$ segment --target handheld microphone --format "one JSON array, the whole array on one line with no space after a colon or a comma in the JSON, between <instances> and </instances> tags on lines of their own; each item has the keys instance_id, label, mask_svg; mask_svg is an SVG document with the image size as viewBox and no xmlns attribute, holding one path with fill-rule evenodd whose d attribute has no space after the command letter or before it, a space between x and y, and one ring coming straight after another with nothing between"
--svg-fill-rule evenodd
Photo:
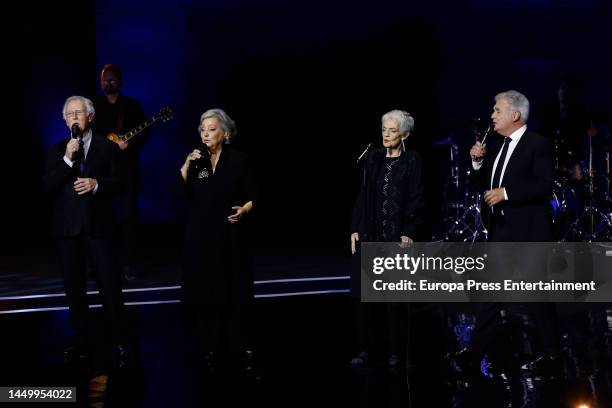
<instances>
[{"instance_id":1,"label":"handheld microphone","mask_svg":"<svg viewBox=\"0 0 612 408\"><path fill-rule=\"evenodd\" d=\"M195 149L199 150L202 157L193 161L196 171L198 171L206 167L210 160L210 153L206 144L202 143Z\"/></svg>"},{"instance_id":2,"label":"handheld microphone","mask_svg":"<svg viewBox=\"0 0 612 408\"><path fill-rule=\"evenodd\" d=\"M369 143L366 147L365 149L357 159L355 164L359 164L361 160L365 157L368 152L372 147L375 144L373 143Z\"/></svg>"},{"instance_id":3,"label":"handheld microphone","mask_svg":"<svg viewBox=\"0 0 612 408\"><path fill-rule=\"evenodd\" d=\"M81 131L79 126L78 123L74 123L71 128L71 138L76 139L81 137Z\"/></svg>"},{"instance_id":4,"label":"handheld microphone","mask_svg":"<svg viewBox=\"0 0 612 408\"><path fill-rule=\"evenodd\" d=\"M484 144L486 141L487 136L488 136L491 131L493 127L493 124L489 124L489 125L481 142L481 144Z\"/></svg>"},{"instance_id":5,"label":"handheld microphone","mask_svg":"<svg viewBox=\"0 0 612 408\"><path fill-rule=\"evenodd\" d=\"M210 158L210 153L208 148L206 144L205 143L201 143L197 148L200 152L200 153L203 157L204 158Z\"/></svg>"}]
</instances>

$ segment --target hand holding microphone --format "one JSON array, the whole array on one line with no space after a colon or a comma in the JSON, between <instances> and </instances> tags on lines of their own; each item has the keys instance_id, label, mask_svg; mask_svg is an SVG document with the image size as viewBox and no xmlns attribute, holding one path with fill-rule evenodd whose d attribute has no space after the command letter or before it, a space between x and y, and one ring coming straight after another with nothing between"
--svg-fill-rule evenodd
<instances>
[{"instance_id":1,"label":"hand holding microphone","mask_svg":"<svg viewBox=\"0 0 612 408\"><path fill-rule=\"evenodd\" d=\"M81 131L78 124L76 123L71 126L71 138L66 146L65 155L69 160L74 161L76 157L77 153L80 149L80 145Z\"/></svg>"},{"instance_id":2,"label":"hand holding microphone","mask_svg":"<svg viewBox=\"0 0 612 408\"><path fill-rule=\"evenodd\" d=\"M184 168L188 168L191 166L192 162L196 162L197 160L201 159L202 156L199 149L195 149L187 155L185 162L183 166Z\"/></svg>"},{"instance_id":3,"label":"hand holding microphone","mask_svg":"<svg viewBox=\"0 0 612 408\"><path fill-rule=\"evenodd\" d=\"M470 155L473 162L481 162L484 158L486 154L486 139L492 129L492 124L490 124L485 133L482 141L476 141L475 145L473 145L470 151Z\"/></svg>"},{"instance_id":4,"label":"hand holding microphone","mask_svg":"<svg viewBox=\"0 0 612 408\"><path fill-rule=\"evenodd\" d=\"M211 160L210 159L210 153L206 144L202 143L199 147L194 150L194 152L197 152L196 156L197 156L193 161L196 170L200 171L199 170L206 166L207 161Z\"/></svg>"},{"instance_id":5,"label":"hand holding microphone","mask_svg":"<svg viewBox=\"0 0 612 408\"><path fill-rule=\"evenodd\" d=\"M482 142L477 141L475 145L473 145L470 151L470 154L472 161L477 162L481 162L484 158L486 154L486 145L481 143Z\"/></svg>"},{"instance_id":6,"label":"hand holding microphone","mask_svg":"<svg viewBox=\"0 0 612 408\"><path fill-rule=\"evenodd\" d=\"M187 171L191 168L192 164L194 168L197 171L205 166L205 162L210 159L210 154L206 145L202 143L201 145L188 154L184 164L181 169L181 173L183 174L183 178L186 179Z\"/></svg>"},{"instance_id":7,"label":"hand holding microphone","mask_svg":"<svg viewBox=\"0 0 612 408\"><path fill-rule=\"evenodd\" d=\"M210 152L207 145L204 143L203 143L196 149L199 150L200 154L203 159L210 159Z\"/></svg>"},{"instance_id":8,"label":"hand holding microphone","mask_svg":"<svg viewBox=\"0 0 612 408\"><path fill-rule=\"evenodd\" d=\"M82 137L81 130L78 123L74 123L71 128L71 138L73 139L77 139Z\"/></svg>"}]
</instances>

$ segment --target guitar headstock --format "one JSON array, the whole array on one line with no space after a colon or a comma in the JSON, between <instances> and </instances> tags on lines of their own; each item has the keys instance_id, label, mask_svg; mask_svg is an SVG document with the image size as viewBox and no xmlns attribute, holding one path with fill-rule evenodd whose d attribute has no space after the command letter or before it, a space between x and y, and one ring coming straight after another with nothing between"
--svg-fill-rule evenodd
<instances>
[{"instance_id":1,"label":"guitar headstock","mask_svg":"<svg viewBox=\"0 0 612 408\"><path fill-rule=\"evenodd\" d=\"M174 114L172 107L168 105L161 109L157 115L156 115L159 119L165 123L166 122L173 118Z\"/></svg>"}]
</instances>

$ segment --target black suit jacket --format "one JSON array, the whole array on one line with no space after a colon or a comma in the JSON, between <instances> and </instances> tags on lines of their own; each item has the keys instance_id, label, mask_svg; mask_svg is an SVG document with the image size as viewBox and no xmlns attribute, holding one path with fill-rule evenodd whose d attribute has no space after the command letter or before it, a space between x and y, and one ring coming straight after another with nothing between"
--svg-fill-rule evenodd
<instances>
[{"instance_id":1,"label":"black suit jacket","mask_svg":"<svg viewBox=\"0 0 612 408\"><path fill-rule=\"evenodd\" d=\"M391 194L397 193L396 201L402 204L397 221L399 234L395 239L399 241L401 234L415 240L419 239L423 222L423 211L424 207L422 171L422 163L419 153L407 149L400 157L398 165L397 177L391 181L394 185ZM362 241L374 241L376 228L376 208L377 200L383 199L377 195L376 182L383 168L387 149L380 148L372 151L367 158L367 187L361 186L358 196L353 208L351 222L351 232L358 232Z\"/></svg>"},{"instance_id":2,"label":"black suit jacket","mask_svg":"<svg viewBox=\"0 0 612 408\"><path fill-rule=\"evenodd\" d=\"M489 227L489 240L502 242L509 241L550 241L552 237L549 201L552 195L553 177L553 167L551 150L549 141L542 136L533 132L527 131L522 136L508 162L501 184L506 190L508 200L496 205L492 212L485 202L482 210L485 221ZM503 136L489 144L483 165L480 170L475 172L482 190L490 190L494 162L503 144Z\"/></svg>"},{"instance_id":3,"label":"black suit jacket","mask_svg":"<svg viewBox=\"0 0 612 408\"><path fill-rule=\"evenodd\" d=\"M53 197L53 211L52 234L56 237L72 237L83 233L93 237L109 237L112 233L112 200L121 190L122 186L120 162L118 158L118 149L117 145L101 136L93 134L87 157L84 173L80 175L79 166L77 162L71 168L63 159L69 138L56 144L48 152L43 180L44 190ZM95 194L89 193L79 196L74 189L73 184L78 176L93 178L98 181L98 188Z\"/></svg>"}]
</instances>

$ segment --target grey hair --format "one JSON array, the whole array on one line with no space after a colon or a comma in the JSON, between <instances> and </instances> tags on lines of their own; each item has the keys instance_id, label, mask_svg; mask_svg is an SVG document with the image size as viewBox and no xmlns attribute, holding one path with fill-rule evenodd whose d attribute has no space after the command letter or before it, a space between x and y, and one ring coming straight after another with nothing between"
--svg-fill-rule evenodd
<instances>
[{"instance_id":1,"label":"grey hair","mask_svg":"<svg viewBox=\"0 0 612 408\"><path fill-rule=\"evenodd\" d=\"M386 113L382 116L382 123L386 120L392 120L399 124L400 129L400 133L408 135L413 131L414 127L414 119L408 112L399 110L393 110Z\"/></svg>"},{"instance_id":2,"label":"grey hair","mask_svg":"<svg viewBox=\"0 0 612 408\"><path fill-rule=\"evenodd\" d=\"M216 118L219 122L222 128L228 133L228 137L225 141L226 145L232 142L237 132L236 128L235 123L229 116L226 112L221 109L216 108L214 109L210 109L206 111L201 115L200 120L200 124L198 127L198 132L201 132L202 123L205 119L212 118Z\"/></svg>"},{"instance_id":3,"label":"grey hair","mask_svg":"<svg viewBox=\"0 0 612 408\"><path fill-rule=\"evenodd\" d=\"M63 119L66 120L67 108L68 104L74 101L80 101L84 103L85 104L85 108L88 114L92 114L95 115L95 109L92 101L89 99L85 97L81 96L72 96L68 98L67 98L63 106L62 113Z\"/></svg>"},{"instance_id":4,"label":"grey hair","mask_svg":"<svg viewBox=\"0 0 612 408\"><path fill-rule=\"evenodd\" d=\"M530 104L527 98L521 93L517 91L513 90L502 92L495 96L495 103L502 99L505 99L513 110L519 112L521 116L521 120L524 124L527 122L529 116Z\"/></svg>"}]
</instances>

